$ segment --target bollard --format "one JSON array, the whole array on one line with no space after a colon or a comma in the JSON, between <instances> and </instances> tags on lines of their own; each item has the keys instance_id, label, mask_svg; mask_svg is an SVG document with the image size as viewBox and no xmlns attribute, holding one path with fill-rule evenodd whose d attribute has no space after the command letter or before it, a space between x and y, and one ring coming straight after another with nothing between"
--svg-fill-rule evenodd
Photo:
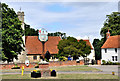
<instances>
[{"instance_id":1,"label":"bollard","mask_svg":"<svg viewBox=\"0 0 120 81\"><path fill-rule=\"evenodd\" d=\"M115 73L116 72L112 71L112 75L115 75Z\"/></svg>"},{"instance_id":2,"label":"bollard","mask_svg":"<svg viewBox=\"0 0 120 81\"><path fill-rule=\"evenodd\" d=\"M22 66L22 74L21 74L23 77L24 67L25 66Z\"/></svg>"}]
</instances>

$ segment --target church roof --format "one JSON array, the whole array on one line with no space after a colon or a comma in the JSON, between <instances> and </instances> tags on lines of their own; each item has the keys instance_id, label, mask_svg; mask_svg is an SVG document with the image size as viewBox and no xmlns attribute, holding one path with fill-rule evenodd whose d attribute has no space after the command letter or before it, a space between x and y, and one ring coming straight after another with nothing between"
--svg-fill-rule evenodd
<instances>
[{"instance_id":1,"label":"church roof","mask_svg":"<svg viewBox=\"0 0 120 81\"><path fill-rule=\"evenodd\" d=\"M26 38L26 43L25 47L26 47L27 54L42 54L42 43L39 41L38 36L26 36L25 40ZM44 50L46 53L47 49L50 53L51 54L57 54L58 53L58 49L57 46L59 42L61 39L59 36L50 36L49 35L48 40L45 44L45 49Z\"/></svg>"},{"instance_id":2,"label":"church roof","mask_svg":"<svg viewBox=\"0 0 120 81\"><path fill-rule=\"evenodd\" d=\"M120 48L120 35L115 35L117 36L110 36L106 41L101 48Z\"/></svg>"}]
</instances>

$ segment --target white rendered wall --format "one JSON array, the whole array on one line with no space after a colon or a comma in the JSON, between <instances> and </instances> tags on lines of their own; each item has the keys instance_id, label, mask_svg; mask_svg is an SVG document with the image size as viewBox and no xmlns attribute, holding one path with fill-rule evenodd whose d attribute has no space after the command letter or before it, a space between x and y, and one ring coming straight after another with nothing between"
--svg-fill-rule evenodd
<instances>
[{"instance_id":1,"label":"white rendered wall","mask_svg":"<svg viewBox=\"0 0 120 81\"><path fill-rule=\"evenodd\" d=\"M91 49L91 53L86 57L90 59L89 63L91 63L91 60L94 59L95 61L95 53L93 49Z\"/></svg>"},{"instance_id":2,"label":"white rendered wall","mask_svg":"<svg viewBox=\"0 0 120 81\"><path fill-rule=\"evenodd\" d=\"M95 54L94 50L91 49L91 53L86 57L90 59L89 62L90 64L91 62L91 60L94 59L95 61ZM83 60L84 58L83 57L79 57L79 60Z\"/></svg>"},{"instance_id":3,"label":"white rendered wall","mask_svg":"<svg viewBox=\"0 0 120 81\"><path fill-rule=\"evenodd\" d=\"M115 52L115 48L107 48L107 53L105 53L105 49L101 48L103 49L101 49L102 57L101 64L102 62L102 60L114 62L119 62L117 61L112 61L112 56L117 56L118 58L118 52L120 52L120 49L118 47L117 49L117 53Z\"/></svg>"},{"instance_id":4,"label":"white rendered wall","mask_svg":"<svg viewBox=\"0 0 120 81\"><path fill-rule=\"evenodd\" d=\"M120 64L120 48L118 48L118 61Z\"/></svg>"}]
</instances>

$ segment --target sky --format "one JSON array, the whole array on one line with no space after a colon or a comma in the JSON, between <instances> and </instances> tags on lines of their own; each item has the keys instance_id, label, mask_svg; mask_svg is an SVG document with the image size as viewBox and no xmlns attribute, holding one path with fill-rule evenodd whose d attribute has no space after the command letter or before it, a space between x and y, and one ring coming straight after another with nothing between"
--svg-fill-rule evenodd
<instances>
[{"instance_id":1,"label":"sky","mask_svg":"<svg viewBox=\"0 0 120 81\"><path fill-rule=\"evenodd\" d=\"M76 38L79 39L88 39L88 37L91 43L92 43L95 38L101 38L100 33L101 28L102 28L104 23L106 19L106 15L110 15L113 11L114 12L118 11L118 2L5 2L9 7L14 9L17 14L17 11L20 11L20 7L21 7L21 11L24 11L25 15L25 23L30 25L31 27L32 28L37 29L44 28L49 32L57 32L59 31L67 34L67 36L71 36Z\"/></svg>"}]
</instances>

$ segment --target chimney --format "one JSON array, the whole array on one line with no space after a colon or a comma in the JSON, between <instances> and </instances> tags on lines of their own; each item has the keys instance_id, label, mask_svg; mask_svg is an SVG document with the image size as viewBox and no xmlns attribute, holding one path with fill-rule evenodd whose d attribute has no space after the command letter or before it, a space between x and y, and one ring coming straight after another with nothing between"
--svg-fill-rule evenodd
<instances>
[{"instance_id":1,"label":"chimney","mask_svg":"<svg viewBox=\"0 0 120 81\"><path fill-rule=\"evenodd\" d=\"M110 36L110 33L108 28L108 32L106 34L106 38L107 40Z\"/></svg>"}]
</instances>

